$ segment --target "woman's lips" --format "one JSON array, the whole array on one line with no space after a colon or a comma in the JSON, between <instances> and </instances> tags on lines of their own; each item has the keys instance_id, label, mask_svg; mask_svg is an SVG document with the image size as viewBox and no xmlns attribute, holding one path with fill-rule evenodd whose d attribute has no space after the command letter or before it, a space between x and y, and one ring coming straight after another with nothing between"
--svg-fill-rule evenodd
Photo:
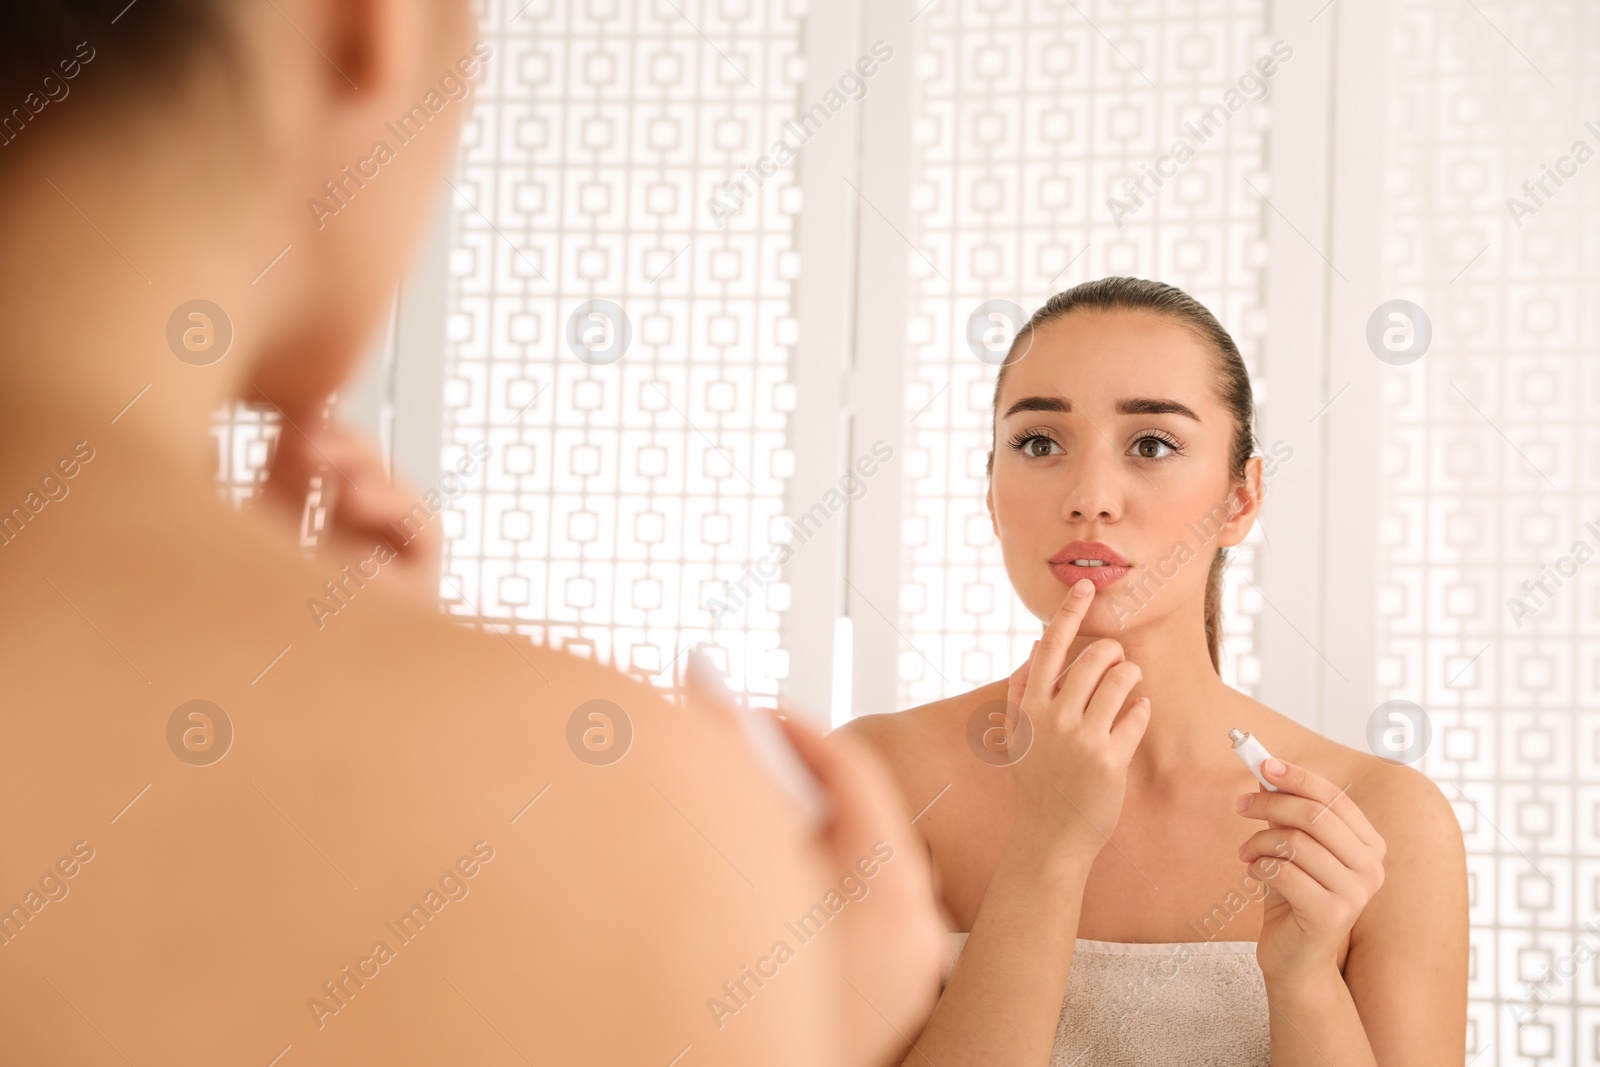
<instances>
[{"instance_id":1,"label":"woman's lips","mask_svg":"<svg viewBox=\"0 0 1600 1067\"><path fill-rule=\"evenodd\" d=\"M1130 566L1111 565L1099 566L1079 566L1069 563L1049 563L1050 569L1063 584L1070 587L1083 578L1087 577L1094 583L1097 591L1125 577L1131 570Z\"/></svg>"}]
</instances>

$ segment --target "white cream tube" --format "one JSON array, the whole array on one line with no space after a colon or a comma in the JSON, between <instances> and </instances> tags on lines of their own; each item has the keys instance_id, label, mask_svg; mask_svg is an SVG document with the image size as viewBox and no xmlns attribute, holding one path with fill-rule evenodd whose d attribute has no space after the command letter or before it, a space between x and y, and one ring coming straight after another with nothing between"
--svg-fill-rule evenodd
<instances>
[{"instance_id":1,"label":"white cream tube","mask_svg":"<svg viewBox=\"0 0 1600 1067\"><path fill-rule=\"evenodd\" d=\"M1234 729L1228 733L1235 753L1267 790L1276 792L1281 790L1267 781L1261 770L1262 763L1272 755L1251 734Z\"/></svg>"}]
</instances>

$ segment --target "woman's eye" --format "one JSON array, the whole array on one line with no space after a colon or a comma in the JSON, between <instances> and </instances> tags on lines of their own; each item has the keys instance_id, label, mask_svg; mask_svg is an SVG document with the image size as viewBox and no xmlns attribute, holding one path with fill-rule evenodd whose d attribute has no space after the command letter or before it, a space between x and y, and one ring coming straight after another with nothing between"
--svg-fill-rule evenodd
<instances>
[{"instance_id":1,"label":"woman's eye","mask_svg":"<svg viewBox=\"0 0 1600 1067\"><path fill-rule=\"evenodd\" d=\"M1043 436L1033 436L1026 439L1023 443L1023 450L1026 455L1038 458L1046 457L1053 454L1051 450L1056 447L1056 443L1051 439Z\"/></svg>"},{"instance_id":2,"label":"woman's eye","mask_svg":"<svg viewBox=\"0 0 1600 1067\"><path fill-rule=\"evenodd\" d=\"M1141 459L1164 459L1169 454L1176 454L1176 449L1168 442L1160 438L1152 436L1147 436L1137 440L1135 447ZM1152 448L1157 449L1165 448L1167 453L1152 452Z\"/></svg>"}]
</instances>

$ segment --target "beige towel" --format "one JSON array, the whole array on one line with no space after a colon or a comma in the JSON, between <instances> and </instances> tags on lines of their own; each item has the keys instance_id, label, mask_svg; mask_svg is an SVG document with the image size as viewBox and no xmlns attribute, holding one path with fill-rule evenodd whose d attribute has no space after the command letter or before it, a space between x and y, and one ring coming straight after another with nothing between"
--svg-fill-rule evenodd
<instances>
[{"instance_id":1,"label":"beige towel","mask_svg":"<svg viewBox=\"0 0 1600 1067\"><path fill-rule=\"evenodd\" d=\"M1149 943L1108 942L1078 938L1050 1063L1057 1067L1270 1067L1268 1010L1264 980L1255 958L1255 941ZM950 933L943 978L947 980L969 934Z\"/></svg>"}]
</instances>

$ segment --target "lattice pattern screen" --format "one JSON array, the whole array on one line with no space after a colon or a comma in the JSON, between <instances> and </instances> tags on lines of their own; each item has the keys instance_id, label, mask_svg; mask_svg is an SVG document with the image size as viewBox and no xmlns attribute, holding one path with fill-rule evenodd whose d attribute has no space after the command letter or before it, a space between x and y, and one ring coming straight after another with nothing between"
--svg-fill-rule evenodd
<instances>
[{"instance_id":1,"label":"lattice pattern screen","mask_svg":"<svg viewBox=\"0 0 1600 1067\"><path fill-rule=\"evenodd\" d=\"M211 430L218 494L238 507L259 493L281 427L281 421L276 414L237 404L213 412Z\"/></svg>"},{"instance_id":2,"label":"lattice pattern screen","mask_svg":"<svg viewBox=\"0 0 1600 1067\"><path fill-rule=\"evenodd\" d=\"M912 649L902 653L900 668L902 706L951 695L1004 676L1023 660L1040 627L1012 592L983 502L995 367L974 355L967 342L968 317L984 301L1005 298L1030 313L1055 292L1092 277L1126 273L1179 285L1206 304L1233 335L1256 382L1257 405L1265 399L1259 375L1264 334L1265 152L1271 81L1240 91L1260 58L1273 56L1262 0L1209 3L1081 3L1063 6L1039 0L1013 0L1003 4L938 3L920 15L914 211L920 255L907 256L913 280L903 613ZM1232 551L1224 588L1224 678L1249 693L1258 678L1252 623L1261 606L1249 577L1260 523L1247 542ZM1180 161L1173 147L1182 138L1193 155Z\"/></svg>"},{"instance_id":3,"label":"lattice pattern screen","mask_svg":"<svg viewBox=\"0 0 1600 1067\"><path fill-rule=\"evenodd\" d=\"M1413 700L1431 716L1432 741L1421 765L1454 803L1467 840L1472 907L1469 1058L1481 1065L1596 1065L1600 1057L1600 667L1600 563L1588 562L1600 549L1600 166L1600 13L1593 5L1405 0L1392 30L1390 153L1392 296L1416 302L1432 320L1433 344L1416 363L1384 370L1386 499L1380 566L1381 683L1385 698Z\"/></svg>"},{"instance_id":4,"label":"lattice pattern screen","mask_svg":"<svg viewBox=\"0 0 1600 1067\"><path fill-rule=\"evenodd\" d=\"M214 410L210 427L216 489L220 498L239 508L248 506L260 495L281 434L285 431L283 419L276 411L235 402ZM313 553L324 532L327 517L325 486L327 474L312 475L298 525L298 544L305 553ZM289 428L286 432L299 433L297 428Z\"/></svg>"},{"instance_id":5,"label":"lattice pattern screen","mask_svg":"<svg viewBox=\"0 0 1600 1067\"><path fill-rule=\"evenodd\" d=\"M727 6L703 0L662 5L638 0L493 0L483 21L495 50L468 129L456 178L444 406L445 468L481 443L491 450L486 467L444 513L449 545L442 593L459 611L607 661L644 678L670 683L681 653L700 640L728 649L730 684L768 703L788 665L778 645L778 617L787 593L781 582L764 583L749 602L725 613L726 588L779 537L783 483L792 466L785 433L793 399L788 374L798 197L792 165L754 181L747 173L794 117L798 95L801 3Z\"/></svg>"}]
</instances>

